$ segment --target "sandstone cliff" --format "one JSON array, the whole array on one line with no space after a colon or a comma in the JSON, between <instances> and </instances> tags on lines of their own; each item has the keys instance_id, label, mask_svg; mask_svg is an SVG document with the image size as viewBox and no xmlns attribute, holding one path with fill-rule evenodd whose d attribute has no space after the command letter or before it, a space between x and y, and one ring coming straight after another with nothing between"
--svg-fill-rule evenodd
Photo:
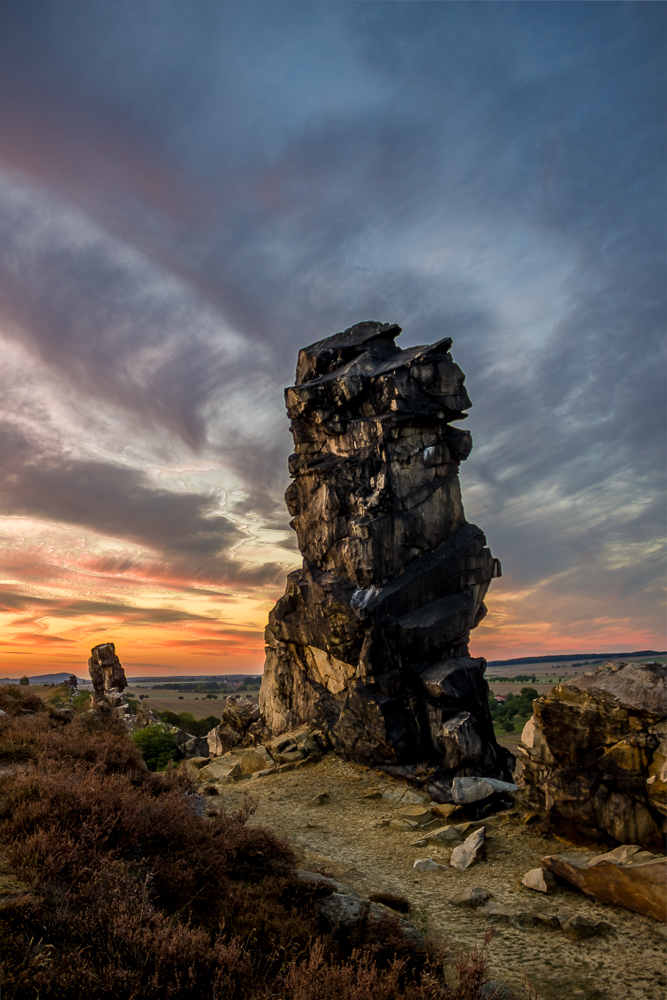
<instances>
[{"instance_id":1,"label":"sandstone cliff","mask_svg":"<svg viewBox=\"0 0 667 1000\"><path fill-rule=\"evenodd\" d=\"M524 728L518 761L518 780L525 802L557 828L574 829L587 836L605 836L619 842L663 849L666 829L667 791L667 669L663 664L610 663L557 687L533 703L534 715Z\"/></svg>"},{"instance_id":2,"label":"sandstone cliff","mask_svg":"<svg viewBox=\"0 0 667 1000\"><path fill-rule=\"evenodd\" d=\"M285 495L303 557L303 568L289 575L285 594L272 611L266 633L267 654L260 703L264 720L278 734L305 722L324 728L338 751L360 760L384 764L429 762L439 779L451 782L454 775L509 777L506 752L496 744L489 712L484 659L469 657L469 634L487 612L482 601L492 579L500 574L500 565L487 548L483 531L465 520L458 473L472 446L470 433L454 425L471 405L461 369L451 360L451 339L402 351L394 342L401 329L395 325L366 321L300 351L295 384L284 393L296 450L288 462L293 480Z\"/></svg>"}]
</instances>

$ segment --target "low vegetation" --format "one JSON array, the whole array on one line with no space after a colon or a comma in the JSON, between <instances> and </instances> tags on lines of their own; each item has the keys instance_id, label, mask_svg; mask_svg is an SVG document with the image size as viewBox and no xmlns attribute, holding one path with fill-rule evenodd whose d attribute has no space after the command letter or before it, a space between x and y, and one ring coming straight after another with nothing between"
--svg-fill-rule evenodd
<instances>
[{"instance_id":1,"label":"low vegetation","mask_svg":"<svg viewBox=\"0 0 667 1000\"><path fill-rule=\"evenodd\" d=\"M528 719L532 716L532 706L533 700L539 697L537 690L531 687L523 687L518 695L509 692L504 702L498 702L492 693L489 697L489 706L494 725L499 727L503 731L508 733L520 730Z\"/></svg>"},{"instance_id":2,"label":"low vegetation","mask_svg":"<svg viewBox=\"0 0 667 1000\"><path fill-rule=\"evenodd\" d=\"M154 712L164 722L183 730L193 736L201 737L205 736L214 728L220 724L221 719L213 715L210 715L202 719L196 720L192 714L188 712L175 713L169 710Z\"/></svg>"},{"instance_id":3,"label":"low vegetation","mask_svg":"<svg viewBox=\"0 0 667 1000\"><path fill-rule=\"evenodd\" d=\"M177 756L177 748L175 739L172 732L159 725L152 725L136 731L131 738L139 749L145 764L150 771L157 772L166 770L170 763L175 761Z\"/></svg>"},{"instance_id":4,"label":"low vegetation","mask_svg":"<svg viewBox=\"0 0 667 1000\"><path fill-rule=\"evenodd\" d=\"M170 767L158 775L147 768L139 748L120 725L82 716L70 722L26 688L0 688L0 763L0 851L26 889L0 905L0 946L3 954L2 987L4 1000L64 1000L73 996L96 1000L334 1000L428 1000L477 1000L488 977L483 949L449 967L435 950L417 951L406 941L392 916L377 924L361 921L353 931L331 932L319 917L318 900L331 891L327 886L298 880L293 849L269 831L246 824L253 808L249 800L240 811L208 815L183 770Z\"/></svg>"}]
</instances>

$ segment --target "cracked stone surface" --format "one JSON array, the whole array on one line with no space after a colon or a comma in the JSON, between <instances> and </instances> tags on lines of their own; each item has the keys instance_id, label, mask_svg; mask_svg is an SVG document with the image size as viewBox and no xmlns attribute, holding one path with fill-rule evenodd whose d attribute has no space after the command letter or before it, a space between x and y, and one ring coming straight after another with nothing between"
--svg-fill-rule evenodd
<instances>
[{"instance_id":1,"label":"cracked stone surface","mask_svg":"<svg viewBox=\"0 0 667 1000\"><path fill-rule=\"evenodd\" d=\"M496 743L489 711L484 659L469 657L469 634L485 615L484 597L493 578L501 572L481 529L465 520L458 470L473 446L469 432L455 425L471 406L461 370L452 359L450 339L401 351L395 342L400 326L367 321L301 350L294 384L284 392L295 448L288 464L293 480L285 495L303 557L303 567L289 575L285 594L272 610L266 632L267 656L259 701L264 719L275 735L305 723L325 730L336 750L355 760L389 765L428 766L446 793L454 776L511 777L511 755Z\"/></svg>"},{"instance_id":2,"label":"cracked stone surface","mask_svg":"<svg viewBox=\"0 0 667 1000\"><path fill-rule=\"evenodd\" d=\"M547 820L554 828L628 844L637 844L662 852L667 828L667 667L660 663L617 663L606 663L595 670L557 686L533 703L533 716L525 726L518 749L516 776L524 802Z\"/></svg>"}]
</instances>

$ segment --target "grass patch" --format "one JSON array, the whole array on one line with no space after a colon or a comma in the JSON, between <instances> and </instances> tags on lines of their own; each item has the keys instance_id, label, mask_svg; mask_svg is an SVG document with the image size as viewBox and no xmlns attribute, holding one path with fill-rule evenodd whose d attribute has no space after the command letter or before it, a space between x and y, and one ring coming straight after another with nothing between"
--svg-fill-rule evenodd
<instances>
[{"instance_id":1,"label":"grass patch","mask_svg":"<svg viewBox=\"0 0 667 1000\"><path fill-rule=\"evenodd\" d=\"M156 772L166 770L169 764L177 758L177 748L174 735L164 727L156 724L148 726L135 732L131 738L138 747L145 763L149 770Z\"/></svg>"}]
</instances>

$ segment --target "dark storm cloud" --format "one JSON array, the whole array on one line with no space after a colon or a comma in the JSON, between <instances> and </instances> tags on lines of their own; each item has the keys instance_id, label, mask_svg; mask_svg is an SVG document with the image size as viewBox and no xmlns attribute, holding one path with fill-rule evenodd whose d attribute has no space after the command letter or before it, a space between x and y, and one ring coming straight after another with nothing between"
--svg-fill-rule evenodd
<instances>
[{"instance_id":1,"label":"dark storm cloud","mask_svg":"<svg viewBox=\"0 0 667 1000\"><path fill-rule=\"evenodd\" d=\"M72 204L175 281L166 293L103 241L92 246L48 233L33 235L29 209L8 199L0 208L3 275L1 310L13 333L81 392L105 385L117 405L199 449L214 437L212 411L226 392L248 382L248 394L274 393L276 415L299 346L367 317L400 322L412 344L451 334L475 404L470 423L478 446L463 479L477 485L473 511L525 578L558 570L601 545L657 537L661 509L654 499L663 484L664 192L664 5L640 4L305 4L49 3L7 2L0 16L0 122L6 142L0 155L9 170ZM142 484L136 473L92 463L89 483L83 466L41 470L27 459L11 508L44 513L45 488L69 523L91 523L89 509L69 483L82 483L82 496L108 492L94 516L96 529L184 556L230 545L230 523L206 517L204 499L167 496ZM288 438L254 436L242 426L221 432L217 444L251 491L245 506L285 524L280 493ZM499 296L521 302L533 256L535 288L544 282L544 330L513 339ZM219 316L245 339L232 351L218 340L211 317ZM574 506L588 495L604 516L593 528ZM538 513L516 533L521 500L532 493ZM469 236L476 250L467 262L462 246ZM517 261L498 278L493 264ZM554 504L573 505L556 516ZM445 264L431 263L445 249Z\"/></svg>"}]
</instances>

